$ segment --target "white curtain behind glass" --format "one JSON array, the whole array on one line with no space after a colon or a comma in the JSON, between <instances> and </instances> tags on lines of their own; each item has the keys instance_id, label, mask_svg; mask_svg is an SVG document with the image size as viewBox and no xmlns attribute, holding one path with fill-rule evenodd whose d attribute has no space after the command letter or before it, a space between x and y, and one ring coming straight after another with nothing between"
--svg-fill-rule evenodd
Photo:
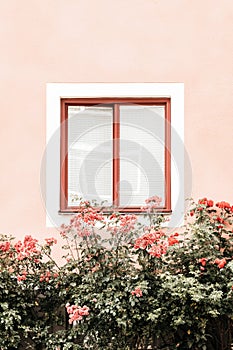
<instances>
[{"instance_id":1,"label":"white curtain behind glass","mask_svg":"<svg viewBox=\"0 0 233 350\"><path fill-rule=\"evenodd\" d=\"M165 111L163 106L149 106L128 105L124 106L120 106L120 170L120 206L141 206L145 204L145 199L151 196L156 195L162 197L162 205L164 204L165 190L165 127Z\"/></svg>"},{"instance_id":2,"label":"white curtain behind glass","mask_svg":"<svg viewBox=\"0 0 233 350\"><path fill-rule=\"evenodd\" d=\"M68 111L68 206L78 205L80 201L73 201L74 195L88 199L94 199L100 201L107 201L110 205L112 201L112 118L112 107L98 106L85 107L79 106L69 106Z\"/></svg>"}]
</instances>

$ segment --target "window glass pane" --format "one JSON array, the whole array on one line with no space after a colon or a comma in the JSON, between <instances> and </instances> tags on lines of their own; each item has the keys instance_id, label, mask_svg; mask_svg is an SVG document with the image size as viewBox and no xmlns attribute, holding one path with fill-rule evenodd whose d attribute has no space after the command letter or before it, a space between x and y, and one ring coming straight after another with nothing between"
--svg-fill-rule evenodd
<instances>
[{"instance_id":1,"label":"window glass pane","mask_svg":"<svg viewBox=\"0 0 233 350\"><path fill-rule=\"evenodd\" d=\"M162 205L164 205L165 199L165 110L164 106L125 105L120 107L120 197L120 206L141 206L145 204L145 199L151 196L156 195L162 198Z\"/></svg>"},{"instance_id":2,"label":"window glass pane","mask_svg":"<svg viewBox=\"0 0 233 350\"><path fill-rule=\"evenodd\" d=\"M68 205L73 206L78 205L79 201L74 201L74 195L90 200L93 199L98 200L98 202L105 200L110 204L112 203L112 119L113 113L111 107L103 106L93 106L89 107L79 106L69 106L68 111Z\"/></svg>"}]
</instances>

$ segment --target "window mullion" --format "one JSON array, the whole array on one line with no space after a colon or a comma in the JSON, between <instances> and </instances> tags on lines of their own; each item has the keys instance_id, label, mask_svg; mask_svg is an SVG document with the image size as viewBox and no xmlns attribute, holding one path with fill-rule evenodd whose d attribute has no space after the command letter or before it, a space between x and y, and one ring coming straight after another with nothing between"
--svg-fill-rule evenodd
<instances>
[{"instance_id":1,"label":"window mullion","mask_svg":"<svg viewBox=\"0 0 233 350\"><path fill-rule=\"evenodd\" d=\"M171 107L170 100L166 102L165 113L165 207L169 210L171 210Z\"/></svg>"},{"instance_id":2,"label":"window mullion","mask_svg":"<svg viewBox=\"0 0 233 350\"><path fill-rule=\"evenodd\" d=\"M114 104L113 109L113 205L117 207L118 207L120 202L119 193L120 173L120 109L119 104Z\"/></svg>"},{"instance_id":3,"label":"window mullion","mask_svg":"<svg viewBox=\"0 0 233 350\"><path fill-rule=\"evenodd\" d=\"M61 101L61 121L60 136L61 140L60 149L60 180L61 184L60 197L60 210L63 210L67 208L68 198L68 105L65 103Z\"/></svg>"}]
</instances>

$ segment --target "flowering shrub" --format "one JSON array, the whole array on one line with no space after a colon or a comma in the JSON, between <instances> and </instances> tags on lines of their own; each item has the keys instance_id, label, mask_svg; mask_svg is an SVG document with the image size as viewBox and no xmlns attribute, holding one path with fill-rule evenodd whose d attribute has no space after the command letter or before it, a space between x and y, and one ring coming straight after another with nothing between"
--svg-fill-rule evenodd
<instances>
[{"instance_id":1,"label":"flowering shrub","mask_svg":"<svg viewBox=\"0 0 233 350\"><path fill-rule=\"evenodd\" d=\"M18 349L23 340L24 346L28 349L33 349L36 344L41 344L45 343L45 339L51 330L51 326L58 322L59 315L53 312L54 308L60 307L61 301L57 294L56 287L58 274L58 270L56 264L51 259L45 260L45 256L50 256L51 245L57 240L48 241L41 247L36 239L29 235L25 236L24 240L15 242L12 237L5 235L1 235L0 252L0 349Z\"/></svg>"},{"instance_id":2,"label":"flowering shrub","mask_svg":"<svg viewBox=\"0 0 233 350\"><path fill-rule=\"evenodd\" d=\"M2 236L0 247L0 332L2 336L0 342L0 349L18 349L22 347L30 349L114 349L118 350L143 349L192 349L223 350L231 348L233 299L233 206L226 202L215 203L207 198L191 203L184 227L180 228L178 232L169 230L166 224L167 218L156 211L162 200L155 196L146 200L144 210L145 216L123 215L115 211L108 213L86 201L81 202L80 212L72 218L69 224L61 226L61 236L64 240L64 264L59 267L51 256L52 245L57 243L55 238L48 238L42 246L32 236L26 236L24 240L16 242L7 236Z\"/></svg>"}]
</instances>

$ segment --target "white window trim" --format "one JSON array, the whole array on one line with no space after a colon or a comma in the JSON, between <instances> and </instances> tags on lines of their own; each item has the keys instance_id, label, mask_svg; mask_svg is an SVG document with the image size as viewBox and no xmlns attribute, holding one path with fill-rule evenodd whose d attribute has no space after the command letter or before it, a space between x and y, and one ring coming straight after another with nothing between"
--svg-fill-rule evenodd
<instances>
[{"instance_id":1,"label":"white window trim","mask_svg":"<svg viewBox=\"0 0 233 350\"><path fill-rule=\"evenodd\" d=\"M167 97L171 98L171 127L172 131L171 138L172 161L171 168L171 198L173 214L172 215L171 225L182 224L184 209L184 83L47 83L46 98L47 102L46 109L46 183L45 187L46 227L57 227L61 224L69 221L70 217L67 215L64 216L58 213L59 209L60 187L60 98L66 98L118 97L150 97L154 98L159 97Z\"/></svg>"}]
</instances>

